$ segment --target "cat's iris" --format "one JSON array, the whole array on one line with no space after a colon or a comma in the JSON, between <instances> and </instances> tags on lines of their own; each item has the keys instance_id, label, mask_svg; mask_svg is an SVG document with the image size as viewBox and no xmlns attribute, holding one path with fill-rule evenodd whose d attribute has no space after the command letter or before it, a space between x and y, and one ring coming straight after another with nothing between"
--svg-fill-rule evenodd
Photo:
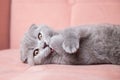
<instances>
[{"instance_id":1,"label":"cat's iris","mask_svg":"<svg viewBox=\"0 0 120 80\"><path fill-rule=\"evenodd\" d=\"M41 40L42 38L42 34L40 32L38 35L38 39Z\"/></svg>"},{"instance_id":2,"label":"cat's iris","mask_svg":"<svg viewBox=\"0 0 120 80\"><path fill-rule=\"evenodd\" d=\"M39 53L39 49L35 49L33 53L33 56L35 56Z\"/></svg>"}]
</instances>

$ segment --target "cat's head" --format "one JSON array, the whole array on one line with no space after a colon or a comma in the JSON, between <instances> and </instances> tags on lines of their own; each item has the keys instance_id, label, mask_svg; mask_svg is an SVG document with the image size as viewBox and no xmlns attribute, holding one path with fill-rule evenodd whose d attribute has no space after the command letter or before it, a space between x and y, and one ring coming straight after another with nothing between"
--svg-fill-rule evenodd
<instances>
[{"instance_id":1,"label":"cat's head","mask_svg":"<svg viewBox=\"0 0 120 80\"><path fill-rule=\"evenodd\" d=\"M26 63L26 62L31 65L34 65L35 64L34 60L34 56L36 56L39 52L41 50L47 47L48 47L49 41L50 43L50 38L55 34L52 29L51 30L48 26L44 25L36 26L38 25L33 24L25 34L21 42L20 50L21 52L21 56L20 54L22 62Z\"/></svg>"}]
</instances>

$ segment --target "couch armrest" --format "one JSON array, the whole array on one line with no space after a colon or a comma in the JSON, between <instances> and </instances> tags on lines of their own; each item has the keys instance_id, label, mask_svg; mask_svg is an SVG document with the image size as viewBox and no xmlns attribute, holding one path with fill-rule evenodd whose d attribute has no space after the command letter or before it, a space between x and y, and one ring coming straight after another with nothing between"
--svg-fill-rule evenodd
<instances>
[{"instance_id":1,"label":"couch armrest","mask_svg":"<svg viewBox=\"0 0 120 80\"><path fill-rule=\"evenodd\" d=\"M0 0L0 51L1 49L5 49L9 48L9 32L10 28L9 30L10 26L10 1L12 0Z\"/></svg>"}]
</instances>

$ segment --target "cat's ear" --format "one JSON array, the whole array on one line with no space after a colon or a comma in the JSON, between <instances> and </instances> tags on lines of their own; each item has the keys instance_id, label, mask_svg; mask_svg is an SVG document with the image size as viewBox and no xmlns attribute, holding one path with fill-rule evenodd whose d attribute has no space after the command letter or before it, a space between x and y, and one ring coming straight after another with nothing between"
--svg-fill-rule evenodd
<instances>
[{"instance_id":1,"label":"cat's ear","mask_svg":"<svg viewBox=\"0 0 120 80\"><path fill-rule=\"evenodd\" d=\"M37 29L39 27L35 24L32 24L29 29L29 31Z\"/></svg>"}]
</instances>

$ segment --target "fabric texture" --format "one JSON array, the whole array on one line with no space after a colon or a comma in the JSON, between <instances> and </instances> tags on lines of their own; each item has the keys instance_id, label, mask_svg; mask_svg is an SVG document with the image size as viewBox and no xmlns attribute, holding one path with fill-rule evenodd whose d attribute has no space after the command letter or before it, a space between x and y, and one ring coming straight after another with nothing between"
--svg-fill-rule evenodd
<instances>
[{"instance_id":1,"label":"fabric texture","mask_svg":"<svg viewBox=\"0 0 120 80\"><path fill-rule=\"evenodd\" d=\"M119 80L120 78L120 66L114 65L93 65L89 66L81 65L82 66L76 65L46 65L30 66L28 64L24 64L20 61L20 57L19 50L17 49L9 49L11 50L6 50L0 51L1 56L0 57L0 80L31 80Z\"/></svg>"}]
</instances>

